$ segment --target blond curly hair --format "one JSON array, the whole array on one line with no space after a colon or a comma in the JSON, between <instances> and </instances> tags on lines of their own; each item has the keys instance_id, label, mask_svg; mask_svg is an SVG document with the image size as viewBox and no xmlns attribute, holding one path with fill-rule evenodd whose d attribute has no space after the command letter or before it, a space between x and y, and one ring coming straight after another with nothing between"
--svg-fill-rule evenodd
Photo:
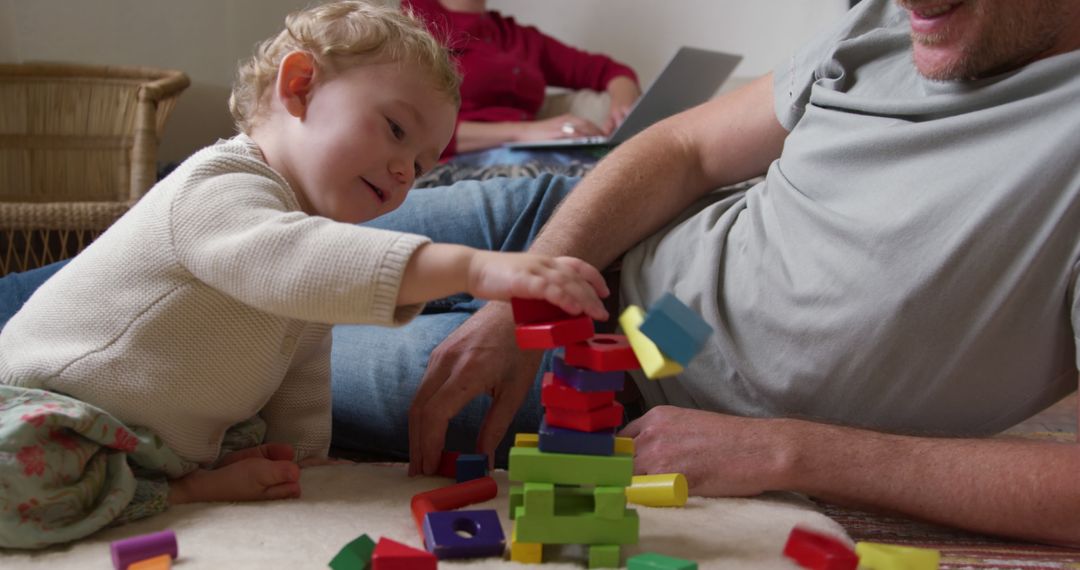
<instances>
[{"instance_id":1,"label":"blond curly hair","mask_svg":"<svg viewBox=\"0 0 1080 570\"><path fill-rule=\"evenodd\" d=\"M312 54L324 79L351 66L377 62L394 61L415 64L427 73L435 89L446 95L455 106L460 106L460 76L445 47L427 32L422 21L410 11L363 1L333 1L287 15L284 31L257 45L253 56L240 64L229 101L229 108L239 131L249 134L264 114L270 88L276 80L279 65L284 56L293 51L302 51Z\"/></svg>"}]
</instances>

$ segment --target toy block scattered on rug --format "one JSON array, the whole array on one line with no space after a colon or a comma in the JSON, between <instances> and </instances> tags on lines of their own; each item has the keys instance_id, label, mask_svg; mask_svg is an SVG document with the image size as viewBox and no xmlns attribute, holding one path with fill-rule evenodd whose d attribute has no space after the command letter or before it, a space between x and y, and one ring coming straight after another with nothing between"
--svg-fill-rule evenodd
<instances>
[{"instance_id":1,"label":"toy block scattered on rug","mask_svg":"<svg viewBox=\"0 0 1080 570\"><path fill-rule=\"evenodd\" d=\"M675 375L683 371L682 365L666 356L649 337L645 336L639 329L645 318L645 314L641 308L631 304L623 312L618 319L619 323L647 378L654 379Z\"/></svg>"},{"instance_id":2,"label":"toy block scattered on rug","mask_svg":"<svg viewBox=\"0 0 1080 570\"><path fill-rule=\"evenodd\" d=\"M178 557L178 547L175 533L171 529L115 541L110 544L110 549L113 565L116 570L126 570L136 563L166 555L173 559Z\"/></svg>"},{"instance_id":3,"label":"toy block scattered on rug","mask_svg":"<svg viewBox=\"0 0 1080 570\"><path fill-rule=\"evenodd\" d=\"M335 570L364 570L370 566L372 555L376 545L368 535L364 534L345 545L334 558L330 561L329 566Z\"/></svg>"},{"instance_id":4,"label":"toy block scattered on rug","mask_svg":"<svg viewBox=\"0 0 1080 570\"><path fill-rule=\"evenodd\" d=\"M432 553L417 549L390 539L382 537L376 545L371 558L371 570L435 570L437 566L437 558Z\"/></svg>"},{"instance_id":5,"label":"toy block scattered on rug","mask_svg":"<svg viewBox=\"0 0 1080 570\"><path fill-rule=\"evenodd\" d=\"M859 564L859 559L853 550L840 540L827 535L799 527L794 527L790 533L787 541L783 550L783 554L794 561L802 567L814 570L856 570Z\"/></svg>"},{"instance_id":6,"label":"toy block scattered on rug","mask_svg":"<svg viewBox=\"0 0 1080 570\"><path fill-rule=\"evenodd\" d=\"M639 327L640 332L651 340L663 354L685 367L698 354L713 331L711 327L702 318L673 295L668 292L652 305Z\"/></svg>"},{"instance_id":7,"label":"toy block scattered on rug","mask_svg":"<svg viewBox=\"0 0 1080 570\"><path fill-rule=\"evenodd\" d=\"M665 474L634 476L631 485L626 488L626 498L631 503L645 506L658 507L684 507L688 499L688 484L684 474Z\"/></svg>"},{"instance_id":8,"label":"toy block scattered on rug","mask_svg":"<svg viewBox=\"0 0 1080 570\"><path fill-rule=\"evenodd\" d=\"M488 476L464 482L442 487L414 495L411 500L411 510L422 541L425 537L424 526L424 519L428 513L438 511L449 511L496 498L498 491L497 484L494 479Z\"/></svg>"},{"instance_id":9,"label":"toy block scattered on rug","mask_svg":"<svg viewBox=\"0 0 1080 570\"><path fill-rule=\"evenodd\" d=\"M460 452L454 451L446 451L444 450L441 455L436 473L441 476L456 479L457 477L457 461L461 454Z\"/></svg>"},{"instance_id":10,"label":"toy block scattered on rug","mask_svg":"<svg viewBox=\"0 0 1080 570\"><path fill-rule=\"evenodd\" d=\"M461 483L487 476L488 474L488 458L487 454L460 454L456 460L455 477L458 483Z\"/></svg>"},{"instance_id":11,"label":"toy block scattered on rug","mask_svg":"<svg viewBox=\"0 0 1080 570\"><path fill-rule=\"evenodd\" d=\"M505 537L496 510L477 510L437 511L427 513L424 522L425 547L439 559L458 558L473 558L495 556L501 557L505 550Z\"/></svg>"},{"instance_id":12,"label":"toy block scattered on rug","mask_svg":"<svg viewBox=\"0 0 1080 570\"><path fill-rule=\"evenodd\" d=\"M134 563L128 566L128 570L171 570L172 564L172 560L171 556L167 554L161 555Z\"/></svg>"},{"instance_id":13,"label":"toy block scattered on rug","mask_svg":"<svg viewBox=\"0 0 1080 570\"><path fill-rule=\"evenodd\" d=\"M644 553L632 557L627 560L627 566L628 570L698 570L698 566L696 562L659 554L655 553Z\"/></svg>"},{"instance_id":14,"label":"toy block scattered on rug","mask_svg":"<svg viewBox=\"0 0 1080 570\"><path fill-rule=\"evenodd\" d=\"M939 550L866 542L857 542L855 548L855 554L859 557L859 569L874 570L938 570L940 562L940 554Z\"/></svg>"}]
</instances>

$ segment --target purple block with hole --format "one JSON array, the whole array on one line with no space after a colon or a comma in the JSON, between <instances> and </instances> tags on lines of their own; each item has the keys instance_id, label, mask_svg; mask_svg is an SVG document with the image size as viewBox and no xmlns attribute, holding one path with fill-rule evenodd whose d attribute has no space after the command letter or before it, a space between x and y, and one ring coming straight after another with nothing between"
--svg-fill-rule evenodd
<instances>
[{"instance_id":1,"label":"purple block with hole","mask_svg":"<svg viewBox=\"0 0 1080 570\"><path fill-rule=\"evenodd\" d=\"M116 570L125 570L132 564L151 558L167 554L173 559L178 558L178 547L175 534L171 529L159 532L147 534L112 542L110 546L113 564Z\"/></svg>"},{"instance_id":2,"label":"purple block with hole","mask_svg":"<svg viewBox=\"0 0 1080 570\"><path fill-rule=\"evenodd\" d=\"M556 377L564 383L581 392L614 391L622 391L626 374L622 371L598 372L566 364L561 354L555 354L552 360L552 370Z\"/></svg>"},{"instance_id":3,"label":"purple block with hole","mask_svg":"<svg viewBox=\"0 0 1080 570\"><path fill-rule=\"evenodd\" d=\"M586 432L548 425L545 418L540 423L538 448L543 452L594 455L614 455L615 429L606 429L593 432Z\"/></svg>"},{"instance_id":4,"label":"purple block with hole","mask_svg":"<svg viewBox=\"0 0 1080 570\"><path fill-rule=\"evenodd\" d=\"M439 559L456 558L474 558L494 556L501 557L505 550L505 536L496 510L477 510L435 511L426 514L423 527L425 548Z\"/></svg>"}]
</instances>

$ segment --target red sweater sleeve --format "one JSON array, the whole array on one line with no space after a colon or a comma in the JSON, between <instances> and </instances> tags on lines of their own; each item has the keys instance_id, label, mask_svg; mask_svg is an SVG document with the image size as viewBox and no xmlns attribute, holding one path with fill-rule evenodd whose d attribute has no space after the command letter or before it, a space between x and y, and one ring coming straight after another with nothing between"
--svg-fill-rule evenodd
<instances>
[{"instance_id":1,"label":"red sweater sleeve","mask_svg":"<svg viewBox=\"0 0 1080 570\"><path fill-rule=\"evenodd\" d=\"M540 56L539 63L547 82L551 85L575 89L591 89L597 91L604 91L610 81L616 77L625 76L637 83L636 73L627 65L620 63L605 55L592 53L571 47L541 32L537 28L529 26L519 26L525 40L533 46Z\"/></svg>"}]
</instances>

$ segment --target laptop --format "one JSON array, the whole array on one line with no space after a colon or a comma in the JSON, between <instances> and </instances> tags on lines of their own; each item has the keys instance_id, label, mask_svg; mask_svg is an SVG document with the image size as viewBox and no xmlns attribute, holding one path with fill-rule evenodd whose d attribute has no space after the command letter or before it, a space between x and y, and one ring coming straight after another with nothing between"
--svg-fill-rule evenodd
<instances>
[{"instance_id":1,"label":"laptop","mask_svg":"<svg viewBox=\"0 0 1080 570\"><path fill-rule=\"evenodd\" d=\"M504 144L504 148L521 150L575 148L618 145L654 123L709 100L733 71L741 60L743 56L690 47L681 47L672 57L631 109L623 122L608 136L595 136L536 141L513 142Z\"/></svg>"}]
</instances>

